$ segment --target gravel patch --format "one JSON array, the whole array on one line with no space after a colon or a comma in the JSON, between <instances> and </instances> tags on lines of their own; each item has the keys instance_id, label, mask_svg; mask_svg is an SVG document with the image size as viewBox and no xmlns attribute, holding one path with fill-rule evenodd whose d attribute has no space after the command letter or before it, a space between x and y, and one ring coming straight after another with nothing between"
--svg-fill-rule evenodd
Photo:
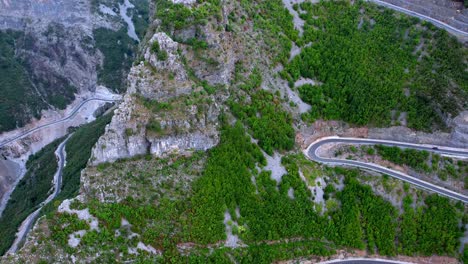
<instances>
[{"instance_id":1,"label":"gravel patch","mask_svg":"<svg viewBox=\"0 0 468 264\"><path fill-rule=\"evenodd\" d=\"M293 7L294 4L303 2L303 0L283 0L283 3L288 10L293 16L293 22L295 27L299 32L299 33L302 37L303 32L303 28L305 23L305 21L300 18L299 15Z\"/></svg>"},{"instance_id":2,"label":"gravel patch","mask_svg":"<svg viewBox=\"0 0 468 264\"><path fill-rule=\"evenodd\" d=\"M288 197L292 199L295 199L294 192L294 190L291 186L288 191Z\"/></svg>"},{"instance_id":3,"label":"gravel patch","mask_svg":"<svg viewBox=\"0 0 468 264\"><path fill-rule=\"evenodd\" d=\"M264 152L264 155L267 161L267 166L263 169L272 171L271 172L271 178L275 180L278 184L280 182L283 175L287 173L286 169L281 165L281 160L282 156L275 152L272 157L270 156Z\"/></svg>"},{"instance_id":4,"label":"gravel patch","mask_svg":"<svg viewBox=\"0 0 468 264\"><path fill-rule=\"evenodd\" d=\"M230 223L230 222L237 225L232 219L230 214L228 210L226 210L224 214L224 222L226 230L226 236L227 238L225 244L226 247L234 248L238 247L239 239L238 235L234 235L232 232L232 226L228 224Z\"/></svg>"},{"instance_id":5,"label":"gravel patch","mask_svg":"<svg viewBox=\"0 0 468 264\"><path fill-rule=\"evenodd\" d=\"M112 10L113 9L103 4L100 4L99 7L99 9L101 13L113 16L117 16L117 13L116 13Z\"/></svg>"},{"instance_id":6,"label":"gravel patch","mask_svg":"<svg viewBox=\"0 0 468 264\"><path fill-rule=\"evenodd\" d=\"M67 199L62 202L62 203L58 208L58 212L62 212L61 213L65 212L71 214L76 214L80 220L82 220L86 221L90 225L90 229L93 230L99 230L98 223L98 219L90 214L88 208L87 208L80 210L70 209L70 205L72 201L73 200Z\"/></svg>"},{"instance_id":7,"label":"gravel patch","mask_svg":"<svg viewBox=\"0 0 468 264\"><path fill-rule=\"evenodd\" d=\"M316 81L309 78L304 78L302 77L300 78L295 82L294 87L298 87L302 86L306 84L315 85L319 85L320 83Z\"/></svg>"},{"instance_id":8,"label":"gravel patch","mask_svg":"<svg viewBox=\"0 0 468 264\"><path fill-rule=\"evenodd\" d=\"M159 252L153 247L149 245L145 245L144 243L140 242L138 242L137 249L138 249L148 252L152 254L159 254Z\"/></svg>"},{"instance_id":9,"label":"gravel patch","mask_svg":"<svg viewBox=\"0 0 468 264\"><path fill-rule=\"evenodd\" d=\"M136 34L135 29L135 27L133 23L132 18L127 15L127 10L135 7L132 3L129 2L129 0L125 0L123 5L119 3L119 7L120 15L124 21L125 21L128 26L128 28L127 33L129 37L137 41L138 42L140 42L140 40Z\"/></svg>"},{"instance_id":10,"label":"gravel patch","mask_svg":"<svg viewBox=\"0 0 468 264\"><path fill-rule=\"evenodd\" d=\"M80 242L82 237L86 234L86 230L79 230L69 235L68 244L70 247L74 248L78 246Z\"/></svg>"},{"instance_id":11,"label":"gravel patch","mask_svg":"<svg viewBox=\"0 0 468 264\"><path fill-rule=\"evenodd\" d=\"M300 113L304 113L308 112L311 108L312 107L308 104L302 101L298 94L290 89L289 86L286 86L287 91L287 95L290 101L294 102L298 107Z\"/></svg>"}]
</instances>

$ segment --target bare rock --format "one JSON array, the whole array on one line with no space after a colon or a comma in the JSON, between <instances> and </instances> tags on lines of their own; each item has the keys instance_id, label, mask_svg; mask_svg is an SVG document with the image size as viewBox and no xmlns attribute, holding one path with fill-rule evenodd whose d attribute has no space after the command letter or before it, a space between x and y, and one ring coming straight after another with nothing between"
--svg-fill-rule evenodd
<instances>
[{"instance_id":1,"label":"bare rock","mask_svg":"<svg viewBox=\"0 0 468 264\"><path fill-rule=\"evenodd\" d=\"M159 70L166 70L173 73L177 81L186 81L188 77L183 65L180 61L179 56L177 53L178 43L172 40L166 33L162 32L158 32L150 39L149 44L145 51L144 58L155 68ZM151 47L154 42L159 42L160 50L167 52L167 58L164 60L159 60L157 55L157 53L151 51Z\"/></svg>"},{"instance_id":2,"label":"bare rock","mask_svg":"<svg viewBox=\"0 0 468 264\"><path fill-rule=\"evenodd\" d=\"M468 111L464 111L459 114L453 121L454 130L453 131L451 135L452 142L456 145L467 147L468 147Z\"/></svg>"}]
</instances>

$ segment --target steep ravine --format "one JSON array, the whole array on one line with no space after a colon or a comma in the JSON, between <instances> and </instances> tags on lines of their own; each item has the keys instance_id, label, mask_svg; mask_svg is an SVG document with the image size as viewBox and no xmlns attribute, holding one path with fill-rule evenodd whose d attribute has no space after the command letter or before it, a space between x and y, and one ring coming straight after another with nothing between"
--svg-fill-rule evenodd
<instances>
[{"instance_id":1,"label":"steep ravine","mask_svg":"<svg viewBox=\"0 0 468 264\"><path fill-rule=\"evenodd\" d=\"M126 0L124 4L109 8L111 14L102 11L99 7L107 7L108 1L39 1L24 0L0 2L0 47L7 55L0 58L0 65L4 62L23 70L25 74L21 75L16 71L0 75L0 88L5 97L0 104L0 143L9 143L0 145L0 190L0 215L11 192L24 174L23 167L29 156L35 153L54 140L68 134L68 128L79 126L94 120L96 115L109 107L108 102L96 100L87 102L89 98L99 98L109 100L119 99L116 89L105 77L110 74L117 80L128 72L128 67L123 64L131 62L132 57L125 58L122 56L114 58L112 52L120 52L120 40L103 39L107 46L103 49L101 32L105 32L106 37L129 39L126 50L135 50L139 39L135 30L140 34L145 30L148 17L143 15L149 9L147 1L140 1L135 5ZM11 139L44 125L48 126L10 142ZM121 17L110 8L119 8ZM129 31L123 37L119 35L121 31ZM138 21L138 25L134 24L133 20ZM111 67L115 72L110 72Z\"/></svg>"},{"instance_id":2,"label":"steep ravine","mask_svg":"<svg viewBox=\"0 0 468 264\"><path fill-rule=\"evenodd\" d=\"M62 183L62 178L63 168L66 162L66 155L65 146L71 135L70 135L60 144L55 152L57 159L57 170L54 175L53 181L52 192L47 198L47 199L40 204L39 208L29 215L23 222L19 228L15 240L10 248L6 253L15 253L19 248L26 238L42 208L53 200L59 194Z\"/></svg>"}]
</instances>

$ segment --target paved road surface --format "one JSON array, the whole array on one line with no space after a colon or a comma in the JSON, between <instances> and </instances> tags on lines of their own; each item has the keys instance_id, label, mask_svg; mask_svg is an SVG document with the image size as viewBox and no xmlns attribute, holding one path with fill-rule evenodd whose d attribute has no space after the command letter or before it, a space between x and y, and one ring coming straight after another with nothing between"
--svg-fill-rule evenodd
<instances>
[{"instance_id":1,"label":"paved road surface","mask_svg":"<svg viewBox=\"0 0 468 264\"><path fill-rule=\"evenodd\" d=\"M7 253L15 253L19 248L22 242L26 239L27 235L31 229L43 206L44 206L54 199L59 193L61 188L63 168L65 164L65 146L71 135L70 135L60 144L55 152L57 159L58 164L58 168L54 176L54 192L43 202L39 206L39 208L29 215L22 223L17 232L15 240L10 248Z\"/></svg>"},{"instance_id":2,"label":"paved road surface","mask_svg":"<svg viewBox=\"0 0 468 264\"><path fill-rule=\"evenodd\" d=\"M325 158L319 156L317 150L322 146L326 144L335 143L362 144L374 145L378 144L390 146L395 146L403 148L411 148L419 150L424 150L444 155L464 158L468 158L468 149L461 149L438 146L408 143L384 140L352 138L328 137L316 141L309 146L306 151L306 155L311 159L317 162L332 165L340 165L357 167L379 172L385 174L412 184L424 189L435 192L453 199L459 200L468 204L468 197L464 195L430 183L391 169L375 164L352 160Z\"/></svg>"},{"instance_id":3,"label":"paved road surface","mask_svg":"<svg viewBox=\"0 0 468 264\"><path fill-rule=\"evenodd\" d=\"M320 264L409 264L409 262L405 262L389 260L379 259L370 259L358 258L355 258L351 259L340 259L323 262L320 262Z\"/></svg>"},{"instance_id":4,"label":"paved road surface","mask_svg":"<svg viewBox=\"0 0 468 264\"><path fill-rule=\"evenodd\" d=\"M468 37L468 32L463 31L434 18L424 15L418 13L393 4L378 0L366 0L381 5L412 16L417 17L423 20L433 23L437 27L445 29L451 33L460 35L464 37Z\"/></svg>"},{"instance_id":5,"label":"paved road surface","mask_svg":"<svg viewBox=\"0 0 468 264\"><path fill-rule=\"evenodd\" d=\"M84 101L77 106L68 116L56 121L46 124L37 127L30 130L24 132L19 135L0 142L0 148L18 139L22 138L35 132L46 127L67 121L73 118L82 107L87 103L91 101L92 101L115 102L120 100L109 99L95 98L91 98Z\"/></svg>"}]
</instances>

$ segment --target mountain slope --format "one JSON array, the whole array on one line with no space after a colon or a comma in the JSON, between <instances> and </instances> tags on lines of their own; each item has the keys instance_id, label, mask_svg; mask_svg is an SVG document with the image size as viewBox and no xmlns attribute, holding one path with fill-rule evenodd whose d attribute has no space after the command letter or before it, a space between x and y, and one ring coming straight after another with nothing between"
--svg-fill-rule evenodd
<instances>
[{"instance_id":1,"label":"mountain slope","mask_svg":"<svg viewBox=\"0 0 468 264\"><path fill-rule=\"evenodd\" d=\"M122 83L134 58L133 53L137 44L127 33L127 24L117 13L107 14L95 6L105 6L106 1L37 1L24 0L20 1L4 1L0 3L0 36L2 53L1 60L3 70L0 76L1 92L6 95L1 99L0 132L12 130L30 122L32 118L40 119L42 110L55 110L63 109L73 101L77 95L95 91L97 84L102 84L115 91L123 91ZM120 7L131 12L138 26L139 34L147 27L148 1L138 1L137 7ZM119 5L113 8L118 12Z\"/></svg>"},{"instance_id":2,"label":"mountain slope","mask_svg":"<svg viewBox=\"0 0 468 264\"><path fill-rule=\"evenodd\" d=\"M367 128L338 126L311 119L322 117L345 119L344 115L354 116L353 100L365 100L346 90L349 82L368 79L354 66L360 59L347 61L346 47L341 47L333 35L317 32L328 23L312 15L312 10L318 12L359 13L360 8L366 9L368 27L373 16L382 13L400 22L402 31L420 23L366 3L356 2L354 6L342 1L294 6L306 23L303 35L294 28L293 17L280 0L232 1L174 1L154 0L155 18L141 44L137 59L130 69L127 91L105 132L93 148L87 167L82 172L78 198L64 201L37 223L23 249L16 254L4 257L5 262L86 262L265 263L291 259L318 262L344 251L365 250L367 254L397 258L399 254L424 256L435 254L448 256L449 261L456 261L462 229L460 223L466 224L466 209L463 205L420 190L388 177L355 170L328 167L307 160L296 142L302 138L298 131L308 130L313 135L357 133ZM384 45L385 54L370 54L367 58L383 64L369 71L382 87L388 84L388 71L404 71L399 61L403 56L390 48L406 44L414 46L399 38L397 31L392 44L377 38L359 38L363 47ZM314 78L324 64L339 65L344 60L342 75L319 78L320 86L294 87L295 81L313 83L302 76ZM397 82L387 94L391 103L381 100L380 112L391 116L393 99L405 97L405 88ZM351 19L343 15L343 21L330 21L331 26L351 33L358 29L360 22L357 15ZM367 125L392 125L391 117L382 123L373 122L371 109L361 123ZM344 107L343 115L327 115L327 103ZM327 42L337 42L322 54L314 52ZM465 85L463 77L458 78L450 91ZM310 105L310 109L298 107L300 95ZM454 43L454 52L466 53L466 48ZM325 52L342 54L335 62ZM356 41L337 34L345 44ZM296 47L301 49L296 58L290 55ZM393 32L393 26L380 23L384 29ZM459 103L453 116L466 107ZM307 43L314 35L322 41ZM459 73L448 69L452 77ZM464 102L462 94L455 102Z\"/></svg>"}]
</instances>

